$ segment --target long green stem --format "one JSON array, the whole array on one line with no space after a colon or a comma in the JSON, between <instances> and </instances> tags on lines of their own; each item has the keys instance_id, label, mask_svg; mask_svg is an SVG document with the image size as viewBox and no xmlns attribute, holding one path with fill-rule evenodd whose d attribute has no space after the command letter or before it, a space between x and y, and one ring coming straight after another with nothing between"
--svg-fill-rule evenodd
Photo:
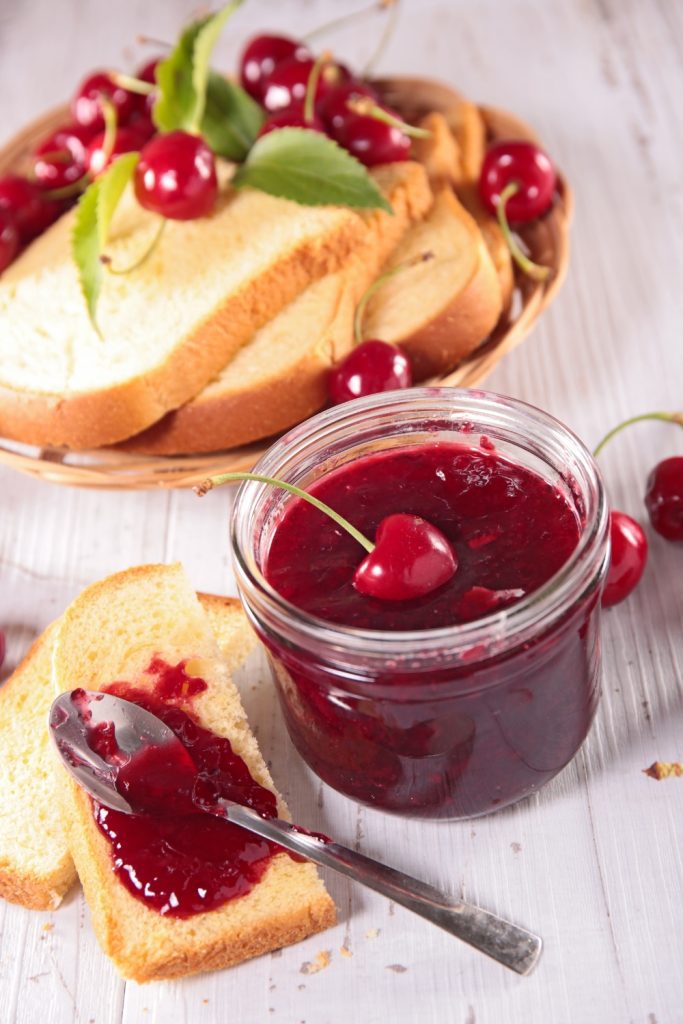
<instances>
[{"instance_id":1,"label":"long green stem","mask_svg":"<svg viewBox=\"0 0 683 1024\"><path fill-rule=\"evenodd\" d=\"M331 55L329 51L324 51L315 61L308 78L305 96L303 112L304 120L308 123L312 123L314 118L315 106L315 99L319 80L325 66L331 62Z\"/></svg>"},{"instance_id":2,"label":"long green stem","mask_svg":"<svg viewBox=\"0 0 683 1024\"><path fill-rule=\"evenodd\" d=\"M376 0L376 2L365 8L338 17L316 28L302 37L305 42L310 42L319 36L324 34L330 31L334 31L348 24L351 24L364 17L387 9L392 6L395 0Z\"/></svg>"},{"instance_id":3,"label":"long green stem","mask_svg":"<svg viewBox=\"0 0 683 1024\"><path fill-rule=\"evenodd\" d=\"M158 246L168 221L162 217L158 228L148 248L132 263L125 267L113 267L110 257L105 254L100 255L100 260L107 268L111 274L123 276L136 270L146 262Z\"/></svg>"},{"instance_id":4,"label":"long green stem","mask_svg":"<svg viewBox=\"0 0 683 1024\"><path fill-rule=\"evenodd\" d=\"M649 412L644 414L639 414L624 421L609 431L601 440L594 450L593 454L596 458L608 442L617 434L629 426L636 423L651 420L671 422L683 427L683 413L679 412Z\"/></svg>"},{"instance_id":5,"label":"long green stem","mask_svg":"<svg viewBox=\"0 0 683 1024\"><path fill-rule=\"evenodd\" d=\"M109 72L109 77L115 84L124 89L135 94L146 96L151 94L156 88L155 84L137 78L118 71Z\"/></svg>"},{"instance_id":6,"label":"long green stem","mask_svg":"<svg viewBox=\"0 0 683 1024\"><path fill-rule=\"evenodd\" d=\"M249 480L267 484L284 490L306 501L328 516L347 532L370 554L376 546L348 521L326 504L300 488L278 479L247 472L233 472L219 475L208 479L194 489L196 494L201 497L215 487L228 482L245 481Z\"/></svg>"},{"instance_id":7,"label":"long green stem","mask_svg":"<svg viewBox=\"0 0 683 1024\"><path fill-rule=\"evenodd\" d=\"M404 134L413 138L431 138L431 131L411 125L378 105L370 97L360 96L348 100L346 106L352 112L360 115L367 116L375 120L389 125L398 129Z\"/></svg>"},{"instance_id":8,"label":"long green stem","mask_svg":"<svg viewBox=\"0 0 683 1024\"><path fill-rule=\"evenodd\" d=\"M534 262L523 252L514 236L508 221L506 211L506 205L509 199L519 191L519 185L515 182L510 182L501 193L497 206L497 219L512 257L523 272L536 281L545 281L551 273L551 267L542 266Z\"/></svg>"},{"instance_id":9,"label":"long green stem","mask_svg":"<svg viewBox=\"0 0 683 1024\"><path fill-rule=\"evenodd\" d=\"M402 262L381 275L373 282L369 286L363 294L357 305L354 317L354 338L357 345L363 341L362 323L365 309L369 301L380 288L392 278L401 272L433 258L434 254L430 251L425 251L410 259Z\"/></svg>"}]
</instances>

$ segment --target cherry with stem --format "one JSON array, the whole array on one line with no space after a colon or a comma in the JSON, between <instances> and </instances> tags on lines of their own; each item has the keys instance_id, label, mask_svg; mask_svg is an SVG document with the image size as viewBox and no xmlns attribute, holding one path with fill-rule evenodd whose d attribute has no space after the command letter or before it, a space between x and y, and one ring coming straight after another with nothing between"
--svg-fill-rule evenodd
<instances>
[{"instance_id":1,"label":"cherry with stem","mask_svg":"<svg viewBox=\"0 0 683 1024\"><path fill-rule=\"evenodd\" d=\"M282 489L309 503L329 517L363 547L367 554L354 571L353 586L366 596L382 600L405 600L423 597L447 582L457 570L457 559L446 537L434 526L418 516L400 513L387 516L379 523L374 543L342 516L325 503L297 486L275 478L248 472L233 472L211 477L193 489L200 498L216 486L230 482L254 481Z\"/></svg>"}]
</instances>

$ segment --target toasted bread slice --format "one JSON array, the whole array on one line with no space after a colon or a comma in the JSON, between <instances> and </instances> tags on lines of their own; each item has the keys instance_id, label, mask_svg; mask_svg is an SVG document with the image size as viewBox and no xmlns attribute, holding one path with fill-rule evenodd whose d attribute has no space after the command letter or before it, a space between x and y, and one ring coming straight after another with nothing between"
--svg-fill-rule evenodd
<instances>
[{"instance_id":1,"label":"toasted bread slice","mask_svg":"<svg viewBox=\"0 0 683 1024\"><path fill-rule=\"evenodd\" d=\"M238 446L282 431L318 411L327 401L326 378L331 366L348 352L353 343L353 319L357 300L377 275L383 263L410 226L423 217L431 205L432 195L424 169L416 162L402 162L377 168L374 175L393 206L393 217L375 217L369 225L365 246L348 260L345 270L313 284L261 330L230 360L220 374L197 397L121 447L126 450L151 454L165 454L210 451Z\"/></svg>"},{"instance_id":2,"label":"toasted bread slice","mask_svg":"<svg viewBox=\"0 0 683 1024\"><path fill-rule=\"evenodd\" d=\"M2 810L0 814L0 897L30 909L47 910L56 908L77 879L62 819L53 812L59 801L60 779L54 768L47 727L48 712L54 696L51 676L53 644L57 626L53 624L35 642L24 659L0 690L0 790L2 794ZM256 636L249 627L238 600L208 595L198 595L224 658L231 672L242 664L256 644Z\"/></svg>"},{"instance_id":3,"label":"toasted bread slice","mask_svg":"<svg viewBox=\"0 0 683 1024\"><path fill-rule=\"evenodd\" d=\"M404 270L386 282L368 303L363 324L364 335L400 345L410 357L416 380L444 372L464 358L486 338L497 322L502 306L501 293L496 272L478 226L448 187L438 193L431 211L422 223L411 229L393 253L387 265L387 270L430 250L434 258Z\"/></svg>"},{"instance_id":4,"label":"toasted bread slice","mask_svg":"<svg viewBox=\"0 0 683 1024\"><path fill-rule=\"evenodd\" d=\"M341 207L306 207L252 190L234 192L227 185L212 216L191 221L169 221L159 245L134 272L106 277L98 308L101 339L89 322L69 246L75 213L68 213L42 235L7 270L0 281L0 434L20 441L83 448L113 443L139 432L194 396L220 371L243 344L311 282L342 267L350 256L371 244L374 225L393 219L382 211L361 212ZM107 248L113 267L130 266L148 248L159 219L145 211L127 193L116 216Z\"/></svg>"},{"instance_id":5,"label":"toasted bread slice","mask_svg":"<svg viewBox=\"0 0 683 1024\"><path fill-rule=\"evenodd\" d=\"M182 976L223 967L301 939L333 923L336 910L312 864L298 862L283 853L272 858L263 877L249 893L213 911L186 918L163 916L132 897L112 871L112 850L94 822L91 801L58 764L71 850L100 943L124 977L141 982ZM138 567L112 576L86 589L60 619L53 653L53 681L56 692L79 686L93 690L110 681L125 679L144 689L154 684L145 671L156 654L173 665L188 657L199 666L208 688L192 699L190 709L201 725L228 739L236 753L245 760L254 779L274 792L272 780L249 728L226 662L221 657L209 623L180 566L151 565ZM278 797L278 813L287 815L285 804ZM233 612L244 623L243 612Z\"/></svg>"},{"instance_id":6,"label":"toasted bread slice","mask_svg":"<svg viewBox=\"0 0 683 1024\"><path fill-rule=\"evenodd\" d=\"M430 133L426 138L416 138L413 142L413 155L424 166L431 184L436 189L449 185L454 186L461 180L462 173L460 148L448 123L443 114L435 111L428 114L420 121L418 127Z\"/></svg>"}]
</instances>

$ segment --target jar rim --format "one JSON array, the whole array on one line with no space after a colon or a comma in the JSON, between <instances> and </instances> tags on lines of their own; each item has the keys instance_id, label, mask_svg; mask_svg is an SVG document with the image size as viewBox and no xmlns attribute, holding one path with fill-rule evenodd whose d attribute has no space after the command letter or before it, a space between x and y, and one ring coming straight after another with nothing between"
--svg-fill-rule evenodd
<instances>
[{"instance_id":1,"label":"jar rim","mask_svg":"<svg viewBox=\"0 0 683 1024\"><path fill-rule=\"evenodd\" d=\"M342 662L348 653L373 661L386 660L390 649L392 658L419 662L422 671L426 660L470 653L485 645L488 659L547 629L577 597L589 587L606 565L607 503L600 472L590 452L576 434L551 415L530 404L492 392L445 387L422 387L370 396L324 410L288 432L269 449L254 468L254 472L270 476L281 476L278 466L295 460L297 453L323 442L348 426L356 430L365 425L378 413L395 421L401 413L420 414L419 420L457 413L462 422L486 430L511 420L524 427L524 437L552 439L567 455L572 480L583 485L584 520L578 544L567 561L548 581L513 605L470 622L429 629L394 631L355 628L328 622L291 604L270 585L260 570L249 540L248 528L260 503L271 487L251 480L241 483L232 511L231 530L232 548L238 585L244 596L256 596L267 612L271 626L295 644L319 643L331 648Z\"/></svg>"}]
</instances>

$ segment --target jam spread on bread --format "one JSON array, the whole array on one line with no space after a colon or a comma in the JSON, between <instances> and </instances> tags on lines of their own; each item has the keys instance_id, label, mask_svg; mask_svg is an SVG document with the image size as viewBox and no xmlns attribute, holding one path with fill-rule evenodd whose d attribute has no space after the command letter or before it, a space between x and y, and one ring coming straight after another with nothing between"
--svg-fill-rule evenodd
<instances>
[{"instance_id":1,"label":"jam spread on bread","mask_svg":"<svg viewBox=\"0 0 683 1024\"><path fill-rule=\"evenodd\" d=\"M202 787L202 798L226 797L252 808L265 817L277 816L276 796L253 779L245 763L233 750L229 741L202 727L188 709L186 700L207 688L205 681L186 672L187 662L171 665L155 656L146 673L155 677L154 686L143 689L125 682L116 682L102 689L109 693L133 702L160 718L177 736L190 757L176 763L160 748L150 747L119 771L117 787L128 793L144 794L145 813L127 815L93 801L94 820L110 845L115 875L133 896L161 914L181 918L216 909L231 900L247 894L260 880L272 858L281 848L229 822L201 813L192 804L191 794L194 777L188 773L188 763L193 762ZM113 754L112 738L104 731L89 740L94 749L104 756Z\"/></svg>"}]
</instances>

